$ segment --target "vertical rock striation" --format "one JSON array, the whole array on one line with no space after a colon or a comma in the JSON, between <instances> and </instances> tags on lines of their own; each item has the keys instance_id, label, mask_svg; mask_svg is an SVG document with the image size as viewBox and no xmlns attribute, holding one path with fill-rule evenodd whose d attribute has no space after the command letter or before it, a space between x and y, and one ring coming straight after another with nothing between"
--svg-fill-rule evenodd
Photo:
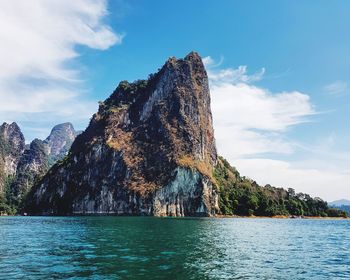
<instances>
[{"instance_id":1,"label":"vertical rock striation","mask_svg":"<svg viewBox=\"0 0 350 280\"><path fill-rule=\"evenodd\" d=\"M28 148L24 150L24 151L19 160L16 171L16 175L13 181L10 186L10 190L12 194L12 196L18 200L19 203L22 198L31 188L36 180L40 179L47 172L49 167L47 149L43 141L38 139L34 139L30 144Z\"/></svg>"},{"instance_id":2,"label":"vertical rock striation","mask_svg":"<svg viewBox=\"0 0 350 280\"><path fill-rule=\"evenodd\" d=\"M108 99L100 103L99 110L93 117L87 129L76 138L68 155L63 161L53 166L37 186L33 188L28 198L27 209L31 214L102 214L170 216L213 215L218 209L218 199L213 187L214 179L212 175L217 158L210 106L210 98L207 75L200 56L193 52L183 59L170 58L157 74L151 75L148 80L140 80L133 83L122 82Z\"/></svg>"},{"instance_id":3,"label":"vertical rock striation","mask_svg":"<svg viewBox=\"0 0 350 280\"><path fill-rule=\"evenodd\" d=\"M0 127L0 194L5 193L5 186L7 181L9 177L15 176L18 163L22 154L23 154L25 147L25 140L23 135L20 129L17 124L14 122L10 124L4 122Z\"/></svg>"}]
</instances>

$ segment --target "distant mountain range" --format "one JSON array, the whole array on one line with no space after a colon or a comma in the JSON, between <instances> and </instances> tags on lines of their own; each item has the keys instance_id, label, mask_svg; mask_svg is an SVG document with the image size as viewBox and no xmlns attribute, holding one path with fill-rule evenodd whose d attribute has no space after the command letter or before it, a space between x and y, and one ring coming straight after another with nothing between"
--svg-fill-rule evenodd
<instances>
[{"instance_id":1,"label":"distant mountain range","mask_svg":"<svg viewBox=\"0 0 350 280\"><path fill-rule=\"evenodd\" d=\"M68 152L72 144L79 132L75 131L72 123L63 123L55 126L52 130L50 134L45 140L35 139L28 145L25 144L25 139L18 125L14 122L10 124L4 122L0 127L0 212L13 213L19 207L23 199L34 184L58 161L64 158Z\"/></svg>"},{"instance_id":2,"label":"distant mountain range","mask_svg":"<svg viewBox=\"0 0 350 280\"><path fill-rule=\"evenodd\" d=\"M334 206L341 206L345 205L346 206L350 206L350 200L344 199L339 199L341 200L337 200L335 201L329 202L329 205Z\"/></svg>"},{"instance_id":3,"label":"distant mountain range","mask_svg":"<svg viewBox=\"0 0 350 280\"><path fill-rule=\"evenodd\" d=\"M346 212L350 215L350 200L344 199L339 199L341 200L337 200L329 203L330 206L335 208Z\"/></svg>"}]
</instances>

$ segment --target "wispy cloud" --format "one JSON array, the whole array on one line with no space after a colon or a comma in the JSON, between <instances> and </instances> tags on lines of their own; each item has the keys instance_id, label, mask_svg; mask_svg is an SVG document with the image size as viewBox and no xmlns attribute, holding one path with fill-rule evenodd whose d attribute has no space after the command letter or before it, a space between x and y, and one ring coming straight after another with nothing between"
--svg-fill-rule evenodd
<instances>
[{"instance_id":1,"label":"wispy cloud","mask_svg":"<svg viewBox=\"0 0 350 280\"><path fill-rule=\"evenodd\" d=\"M348 89L348 85L346 82L342 81L336 81L334 82L329 84L325 86L324 87L324 91L331 95L341 95L345 93Z\"/></svg>"},{"instance_id":2,"label":"wispy cloud","mask_svg":"<svg viewBox=\"0 0 350 280\"><path fill-rule=\"evenodd\" d=\"M208 75L213 85L217 84L228 83L232 83L234 84L242 82L243 83L248 83L255 82L261 80L265 72L265 68L263 68L258 72L248 76L248 70L246 65L242 65L237 68L229 68L221 69L217 68L224 62L222 57L219 62L215 62L210 56L203 58L203 62L207 68Z\"/></svg>"},{"instance_id":3,"label":"wispy cloud","mask_svg":"<svg viewBox=\"0 0 350 280\"><path fill-rule=\"evenodd\" d=\"M104 17L108 14L106 1L71 0L54 0L50 1L40 0L27 1L23 0L0 1L0 112L0 120L17 121L21 123L28 123L33 122L38 128L46 126L47 119L55 119L53 122L71 118L76 119L77 114L84 118L88 118L95 108L84 96L78 68L74 67L74 59L80 56L75 47L79 45L99 50L104 50L115 44L120 44L124 36L115 32L103 22ZM28 126L24 126L25 132Z\"/></svg>"},{"instance_id":4,"label":"wispy cloud","mask_svg":"<svg viewBox=\"0 0 350 280\"><path fill-rule=\"evenodd\" d=\"M217 67L212 67L216 62L209 57L203 59L206 65L211 87L212 109L217 141L219 150L222 150L232 159L255 155L262 153L291 153L293 149L293 144L285 140L283 133L290 127L308 121L308 117L316 113L311 103L309 96L298 91L290 92L272 93L266 89L255 86L252 83L263 78L264 68L260 71L251 75L248 74L246 66L240 66L236 69L232 68L224 69Z\"/></svg>"}]
</instances>

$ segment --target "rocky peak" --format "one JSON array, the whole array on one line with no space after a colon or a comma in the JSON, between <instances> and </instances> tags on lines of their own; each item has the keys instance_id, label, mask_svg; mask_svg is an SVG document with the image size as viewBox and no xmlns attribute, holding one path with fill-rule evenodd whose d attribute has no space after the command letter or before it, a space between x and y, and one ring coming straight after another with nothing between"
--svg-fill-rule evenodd
<instances>
[{"instance_id":1,"label":"rocky peak","mask_svg":"<svg viewBox=\"0 0 350 280\"><path fill-rule=\"evenodd\" d=\"M37 171L43 167L43 166L47 167L47 156L45 144L42 140L38 139L34 139L30 144L30 148L26 150L25 150L20 162L20 165L24 165L32 171ZM33 164L33 166L28 166L28 164Z\"/></svg>"},{"instance_id":2,"label":"rocky peak","mask_svg":"<svg viewBox=\"0 0 350 280\"><path fill-rule=\"evenodd\" d=\"M72 124L68 122L69 123L64 123L54 126L50 134L46 139L44 142L47 145L48 151L47 150L48 155L55 157L60 156L67 153L77 134Z\"/></svg>"},{"instance_id":3,"label":"rocky peak","mask_svg":"<svg viewBox=\"0 0 350 280\"><path fill-rule=\"evenodd\" d=\"M159 164L156 168L155 177L150 180L155 189L153 182L160 182L165 183L169 176L164 176L163 161L169 162L169 175L174 167L178 165L185 165L189 167L196 167L201 166L201 172L211 178L212 167L216 162L216 152L210 105L210 98L207 75L200 56L193 51L183 59L170 58L164 65L158 73L150 75L149 80L139 80L133 83L123 81L106 101L100 104L99 111L95 114L89 127L73 145L72 152L77 152L85 146L91 144L96 138L104 142L110 147L118 151L123 151L124 162L132 162L138 158L138 162L129 167L133 169L146 171L151 162L155 165ZM142 189L148 183L136 181L132 184ZM131 172L139 179L145 177L135 172Z\"/></svg>"},{"instance_id":4,"label":"rocky peak","mask_svg":"<svg viewBox=\"0 0 350 280\"><path fill-rule=\"evenodd\" d=\"M0 127L0 136L2 144L2 146L4 150L7 154L10 154L15 156L22 153L25 147L25 140L23 135L17 123L14 122L10 124L6 123L3 123Z\"/></svg>"},{"instance_id":5,"label":"rocky peak","mask_svg":"<svg viewBox=\"0 0 350 280\"><path fill-rule=\"evenodd\" d=\"M210 106L210 98L207 75L200 56L193 51L183 59L169 58L158 73L150 75L149 80L141 80L131 83L122 81L109 98L100 103L99 110L93 117L88 127L73 143L70 154L60 165L55 165L34 190L32 195L33 211L60 213L100 213L174 215L182 215L209 214L216 210L216 196L212 186L213 181L212 172L217 159ZM53 201L50 206L47 201Z\"/></svg>"}]
</instances>

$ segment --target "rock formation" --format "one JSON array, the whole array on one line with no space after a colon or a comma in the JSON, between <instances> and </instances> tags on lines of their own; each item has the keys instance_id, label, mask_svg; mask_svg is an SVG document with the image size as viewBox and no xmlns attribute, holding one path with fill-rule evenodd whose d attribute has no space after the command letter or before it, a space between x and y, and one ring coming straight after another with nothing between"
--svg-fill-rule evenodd
<instances>
[{"instance_id":1,"label":"rock formation","mask_svg":"<svg viewBox=\"0 0 350 280\"><path fill-rule=\"evenodd\" d=\"M10 124L4 123L0 128L0 194L5 195L11 199L8 203L15 207L18 206L22 198L31 188L36 180L40 179L56 161L62 159L68 152L77 134L71 123L66 123L55 126L45 141L37 139L33 140L29 145L25 145L25 139L18 125L15 123Z\"/></svg>"},{"instance_id":2,"label":"rock formation","mask_svg":"<svg viewBox=\"0 0 350 280\"><path fill-rule=\"evenodd\" d=\"M210 106L210 98L207 75L201 59L197 53L191 53L183 59L170 58L157 74L151 75L148 80L140 80L133 83L121 82L111 96L100 104L98 112L94 115L87 129L76 138L67 157L52 167L39 184L32 189L27 202L27 210L32 214L100 214L168 216L213 215L218 209L218 197L213 187L214 179L212 175L217 159Z\"/></svg>"},{"instance_id":3,"label":"rock formation","mask_svg":"<svg viewBox=\"0 0 350 280\"><path fill-rule=\"evenodd\" d=\"M16 175L10 185L10 189L12 197L20 201L23 196L28 192L33 185L35 181L42 177L48 171L49 167L49 157L47 153L47 148L42 140L34 139L30 144L28 148L24 150L24 151L19 160L16 170Z\"/></svg>"},{"instance_id":4,"label":"rock formation","mask_svg":"<svg viewBox=\"0 0 350 280\"><path fill-rule=\"evenodd\" d=\"M8 178L14 176L16 173L17 166L20 159L20 157L23 153L25 148L25 140L23 134L18 126L15 122L10 124L4 123L0 126L0 194L4 192L5 185Z\"/></svg>"},{"instance_id":5,"label":"rock formation","mask_svg":"<svg viewBox=\"0 0 350 280\"><path fill-rule=\"evenodd\" d=\"M63 123L53 127L49 136L45 139L44 143L46 147L47 151L46 152L48 156L49 164L51 167L57 160L61 160L68 152L73 142L78 134L71 123Z\"/></svg>"}]
</instances>

